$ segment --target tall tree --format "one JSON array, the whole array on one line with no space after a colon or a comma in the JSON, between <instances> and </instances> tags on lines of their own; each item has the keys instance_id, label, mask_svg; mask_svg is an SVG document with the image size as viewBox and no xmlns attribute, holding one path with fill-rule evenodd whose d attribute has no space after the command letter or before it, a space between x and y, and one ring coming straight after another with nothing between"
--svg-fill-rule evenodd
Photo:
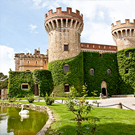
<instances>
[{"instance_id":1,"label":"tall tree","mask_svg":"<svg viewBox=\"0 0 135 135\"><path fill-rule=\"evenodd\" d=\"M8 79L7 75L4 75L1 71L0 74L0 89L8 88Z\"/></svg>"}]
</instances>

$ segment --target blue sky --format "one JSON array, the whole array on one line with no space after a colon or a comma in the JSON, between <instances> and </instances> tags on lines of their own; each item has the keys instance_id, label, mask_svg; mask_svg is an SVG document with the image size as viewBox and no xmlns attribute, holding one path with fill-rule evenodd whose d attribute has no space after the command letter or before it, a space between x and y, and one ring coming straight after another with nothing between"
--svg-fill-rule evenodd
<instances>
[{"instance_id":1,"label":"blue sky","mask_svg":"<svg viewBox=\"0 0 135 135\"><path fill-rule=\"evenodd\" d=\"M41 53L45 54L48 47L48 36L45 30L44 25L44 16L51 8L55 12L57 7L62 7L62 10L66 10L66 7L72 7L73 13L77 8L83 15L84 23L84 27L83 31L81 35L81 42L95 43L104 44L115 45L112 38L111 33L111 24L118 20L124 21L124 19L131 19L131 22L135 17L135 7L134 9L135 1L133 0L105 0L107 1L101 0L0 0L0 71L7 75L10 67L13 71L15 70L14 57L14 53L19 53L23 52L26 53L28 52L33 53L35 48L36 49L40 48Z\"/></svg>"}]
</instances>

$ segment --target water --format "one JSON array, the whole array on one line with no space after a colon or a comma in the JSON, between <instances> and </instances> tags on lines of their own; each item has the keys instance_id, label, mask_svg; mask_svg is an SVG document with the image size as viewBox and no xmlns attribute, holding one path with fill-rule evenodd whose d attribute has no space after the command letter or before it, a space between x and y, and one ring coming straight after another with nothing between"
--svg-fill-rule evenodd
<instances>
[{"instance_id":1,"label":"water","mask_svg":"<svg viewBox=\"0 0 135 135\"><path fill-rule=\"evenodd\" d=\"M48 118L46 112L42 112L31 110L29 110L29 115L24 117L21 117L19 114L19 113L21 110L21 108L13 107L0 106L0 135L36 135L42 128L45 124Z\"/></svg>"}]
</instances>

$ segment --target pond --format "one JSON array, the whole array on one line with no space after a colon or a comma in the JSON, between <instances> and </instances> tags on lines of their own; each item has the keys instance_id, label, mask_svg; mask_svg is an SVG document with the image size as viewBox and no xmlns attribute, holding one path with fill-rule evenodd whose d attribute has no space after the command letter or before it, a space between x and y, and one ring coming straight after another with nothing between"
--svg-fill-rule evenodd
<instances>
[{"instance_id":1,"label":"pond","mask_svg":"<svg viewBox=\"0 0 135 135\"><path fill-rule=\"evenodd\" d=\"M0 135L36 135L42 128L45 124L48 118L47 113L45 112L30 110L29 111L29 115L25 116L20 116L19 113L21 110L21 108L14 107L10 107L2 106L0 104Z\"/></svg>"}]
</instances>

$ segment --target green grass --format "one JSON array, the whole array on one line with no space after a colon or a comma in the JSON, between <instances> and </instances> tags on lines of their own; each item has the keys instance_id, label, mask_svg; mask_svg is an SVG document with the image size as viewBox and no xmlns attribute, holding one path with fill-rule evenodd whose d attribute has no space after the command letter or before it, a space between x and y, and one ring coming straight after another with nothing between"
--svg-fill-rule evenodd
<instances>
[{"instance_id":1,"label":"green grass","mask_svg":"<svg viewBox=\"0 0 135 135\"><path fill-rule=\"evenodd\" d=\"M134 135L135 133L135 111L121 109L109 108L100 108L94 107L91 112L88 116L89 120L91 118L96 118L100 119L100 121L96 123L100 126L97 127L98 132L97 130L96 134L99 135ZM52 111L53 111L54 115L54 117L58 120L51 125L52 129L58 130L58 132L61 131L63 132L63 135L76 135L75 128L77 126L77 122L73 120L75 117L72 112L68 110L66 106L63 104L54 104L51 106L49 106ZM40 105L45 105L45 102L35 102L31 104L35 104ZM16 103L19 103L28 104L28 101L16 101ZM83 126L84 125L88 125L88 121L82 121ZM0 101L1 102L6 102L4 101Z\"/></svg>"}]
</instances>

